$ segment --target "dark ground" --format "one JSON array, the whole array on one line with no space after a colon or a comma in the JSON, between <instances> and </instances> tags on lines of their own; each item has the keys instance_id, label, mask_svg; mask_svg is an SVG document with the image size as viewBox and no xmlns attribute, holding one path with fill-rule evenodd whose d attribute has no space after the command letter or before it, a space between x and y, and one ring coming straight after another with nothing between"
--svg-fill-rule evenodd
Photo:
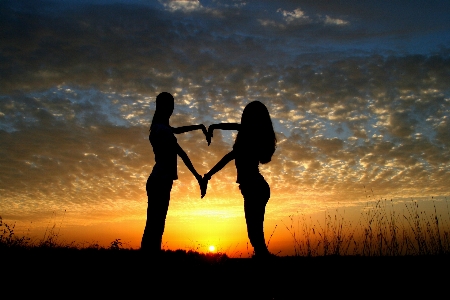
<instances>
[{"instance_id":1,"label":"dark ground","mask_svg":"<svg viewBox=\"0 0 450 300\"><path fill-rule=\"evenodd\" d=\"M450 256L368 257L333 256L319 257L280 257L267 261L237 258L233 259L218 255L201 255L197 253L186 253L182 251L165 252L156 257L151 257L137 250L89 250L59 249L1 250L0 285L4 297L9 290L15 298L35 297L56 298L103 298L184 299L296 299L337 297L342 298L399 298L404 299L408 297L429 299L435 296L446 300L450 290Z\"/></svg>"}]
</instances>

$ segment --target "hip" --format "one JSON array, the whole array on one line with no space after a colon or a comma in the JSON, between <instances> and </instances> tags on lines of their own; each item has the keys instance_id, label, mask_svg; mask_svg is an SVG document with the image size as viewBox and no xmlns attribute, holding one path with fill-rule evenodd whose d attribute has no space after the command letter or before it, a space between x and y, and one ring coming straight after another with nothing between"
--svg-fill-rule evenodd
<instances>
[{"instance_id":1,"label":"hip","mask_svg":"<svg viewBox=\"0 0 450 300\"><path fill-rule=\"evenodd\" d=\"M175 160L175 164L170 164L156 163L153 168L149 178L155 178L163 180L176 180L178 179L177 172L177 165Z\"/></svg>"},{"instance_id":2,"label":"hip","mask_svg":"<svg viewBox=\"0 0 450 300\"><path fill-rule=\"evenodd\" d=\"M155 176L150 175L147 180L146 184L146 188L147 192L152 191L170 191L172 187L173 183L174 180L169 178L163 178Z\"/></svg>"},{"instance_id":3,"label":"hip","mask_svg":"<svg viewBox=\"0 0 450 300\"><path fill-rule=\"evenodd\" d=\"M258 199L258 201L263 201L267 202L270 197L270 188L269 184L265 180L262 175L258 177L251 180L241 181L239 187L240 191L244 198L244 200Z\"/></svg>"}]
</instances>

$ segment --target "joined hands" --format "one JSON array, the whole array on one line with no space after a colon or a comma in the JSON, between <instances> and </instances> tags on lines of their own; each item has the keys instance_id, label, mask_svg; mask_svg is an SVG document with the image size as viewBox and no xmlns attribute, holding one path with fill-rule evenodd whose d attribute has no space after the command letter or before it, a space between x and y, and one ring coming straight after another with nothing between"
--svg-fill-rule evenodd
<instances>
[{"instance_id":1,"label":"joined hands","mask_svg":"<svg viewBox=\"0 0 450 300\"><path fill-rule=\"evenodd\" d=\"M206 140L208 144L208 146L210 145L211 141L211 137L209 133L209 131L207 131L206 127L202 124L200 124L201 129L203 133L205 136Z\"/></svg>"},{"instance_id":2,"label":"joined hands","mask_svg":"<svg viewBox=\"0 0 450 300\"><path fill-rule=\"evenodd\" d=\"M206 127L202 124L200 124L201 129L205 136L206 140L208 144L208 147L211 143L211 140L213 136L213 132L214 128L213 125L210 125L207 130Z\"/></svg>"},{"instance_id":3,"label":"joined hands","mask_svg":"<svg viewBox=\"0 0 450 300\"><path fill-rule=\"evenodd\" d=\"M201 194L201 198L203 198L206 194L208 182L211 178L211 176L207 174L206 173L203 177L199 176L197 179L200 187ZM200 124L202 130L205 136L208 146L211 144L211 140L213 136L213 132L214 128L211 124L206 131L206 127L202 124Z\"/></svg>"},{"instance_id":4,"label":"joined hands","mask_svg":"<svg viewBox=\"0 0 450 300\"><path fill-rule=\"evenodd\" d=\"M213 125L211 125L208 127L207 136L208 146L210 145L212 137L213 137L213 132L214 128Z\"/></svg>"}]
</instances>

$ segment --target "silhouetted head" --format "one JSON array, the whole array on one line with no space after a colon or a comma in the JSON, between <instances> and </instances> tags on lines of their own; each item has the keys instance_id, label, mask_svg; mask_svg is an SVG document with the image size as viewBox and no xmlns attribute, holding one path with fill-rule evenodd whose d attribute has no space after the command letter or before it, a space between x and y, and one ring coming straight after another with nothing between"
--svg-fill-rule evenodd
<instances>
[{"instance_id":1,"label":"silhouetted head","mask_svg":"<svg viewBox=\"0 0 450 300\"><path fill-rule=\"evenodd\" d=\"M262 126L266 127L268 126L272 127L271 119L268 111L265 105L259 101L253 101L248 104L244 109L241 119L241 124L243 128L250 129L256 129Z\"/></svg>"},{"instance_id":2,"label":"silhouetted head","mask_svg":"<svg viewBox=\"0 0 450 300\"><path fill-rule=\"evenodd\" d=\"M235 146L237 145L236 149L247 149L255 152L255 155L259 155L259 161L264 164L270 161L276 147L276 139L271 118L266 106L259 101L252 101L244 109L241 119L241 127L236 138Z\"/></svg>"},{"instance_id":3,"label":"silhouetted head","mask_svg":"<svg viewBox=\"0 0 450 300\"><path fill-rule=\"evenodd\" d=\"M172 95L170 93L166 92L161 92L156 98L156 109L153 117L152 124L157 123L169 125L169 119L173 112L174 108L174 99Z\"/></svg>"},{"instance_id":4,"label":"silhouetted head","mask_svg":"<svg viewBox=\"0 0 450 300\"><path fill-rule=\"evenodd\" d=\"M155 113L161 114L162 116L169 117L172 115L174 108L174 99L172 95L170 93L166 92L161 92L156 98L156 109Z\"/></svg>"}]
</instances>

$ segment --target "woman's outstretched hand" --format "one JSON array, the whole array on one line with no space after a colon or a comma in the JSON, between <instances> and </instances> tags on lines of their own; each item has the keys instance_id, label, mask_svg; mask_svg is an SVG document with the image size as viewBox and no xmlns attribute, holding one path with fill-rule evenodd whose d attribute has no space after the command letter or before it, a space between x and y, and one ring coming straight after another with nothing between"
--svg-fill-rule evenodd
<instances>
[{"instance_id":1,"label":"woman's outstretched hand","mask_svg":"<svg viewBox=\"0 0 450 300\"><path fill-rule=\"evenodd\" d=\"M201 193L201 198L203 198L206 194L208 182L210 178L206 173L203 178L199 181Z\"/></svg>"},{"instance_id":2,"label":"woman's outstretched hand","mask_svg":"<svg viewBox=\"0 0 450 300\"><path fill-rule=\"evenodd\" d=\"M205 195L206 193L206 189L207 181L205 184L204 177L203 179L201 175L197 175L199 176L195 176L198 182L200 189L201 193L201 197L202 199Z\"/></svg>"},{"instance_id":3,"label":"woman's outstretched hand","mask_svg":"<svg viewBox=\"0 0 450 300\"><path fill-rule=\"evenodd\" d=\"M210 145L211 141L211 135L210 137L209 133L206 128L203 124L200 124L203 134L204 133L206 140L208 144L208 146Z\"/></svg>"},{"instance_id":4,"label":"woman's outstretched hand","mask_svg":"<svg viewBox=\"0 0 450 300\"><path fill-rule=\"evenodd\" d=\"M207 131L208 136L207 139L209 138L208 146L210 145L212 137L213 137L214 124L210 125L208 128L208 133Z\"/></svg>"}]
</instances>

